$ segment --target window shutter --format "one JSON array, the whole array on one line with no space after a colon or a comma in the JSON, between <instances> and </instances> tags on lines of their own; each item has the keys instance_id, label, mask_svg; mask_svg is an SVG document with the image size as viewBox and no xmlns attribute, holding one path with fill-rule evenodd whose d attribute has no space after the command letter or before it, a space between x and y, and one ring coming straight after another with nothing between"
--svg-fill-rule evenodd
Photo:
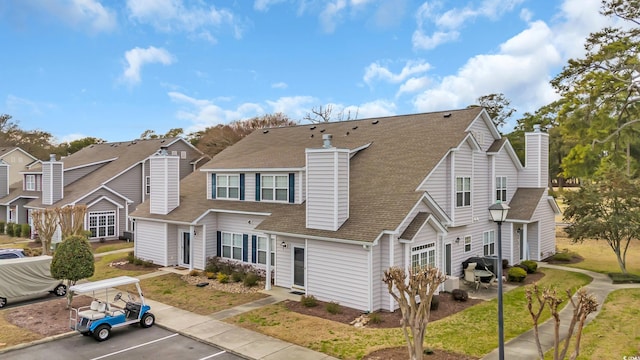
<instances>
[{"instance_id":1,"label":"window shutter","mask_svg":"<svg viewBox=\"0 0 640 360\"><path fill-rule=\"evenodd\" d=\"M257 237L256 235L252 235L252 263L256 263L257 261Z\"/></svg>"},{"instance_id":2,"label":"window shutter","mask_svg":"<svg viewBox=\"0 0 640 360\"><path fill-rule=\"evenodd\" d=\"M217 174L213 173L211 175L211 182L212 186L211 193L211 199L216 199L216 175Z\"/></svg>"},{"instance_id":3,"label":"window shutter","mask_svg":"<svg viewBox=\"0 0 640 360\"><path fill-rule=\"evenodd\" d=\"M248 236L247 234L243 234L243 251L242 258L243 262L247 262L248 260Z\"/></svg>"},{"instance_id":4,"label":"window shutter","mask_svg":"<svg viewBox=\"0 0 640 360\"><path fill-rule=\"evenodd\" d=\"M255 184L255 201L260 201L261 199L261 194L260 189L261 191L261 185L260 183L261 177L260 173L256 173L255 178L256 179Z\"/></svg>"},{"instance_id":5,"label":"window shutter","mask_svg":"<svg viewBox=\"0 0 640 360\"><path fill-rule=\"evenodd\" d=\"M239 176L239 187L240 185L239 194L239 200L245 200L245 174L243 173L242 172Z\"/></svg>"},{"instance_id":6,"label":"window shutter","mask_svg":"<svg viewBox=\"0 0 640 360\"><path fill-rule=\"evenodd\" d=\"M294 203L295 201L295 174L293 173L289 173L289 203Z\"/></svg>"},{"instance_id":7,"label":"window shutter","mask_svg":"<svg viewBox=\"0 0 640 360\"><path fill-rule=\"evenodd\" d=\"M216 255L217 257L221 257L222 255L222 245L221 240L222 236L221 235L221 231L217 231L217 238L216 251Z\"/></svg>"}]
</instances>

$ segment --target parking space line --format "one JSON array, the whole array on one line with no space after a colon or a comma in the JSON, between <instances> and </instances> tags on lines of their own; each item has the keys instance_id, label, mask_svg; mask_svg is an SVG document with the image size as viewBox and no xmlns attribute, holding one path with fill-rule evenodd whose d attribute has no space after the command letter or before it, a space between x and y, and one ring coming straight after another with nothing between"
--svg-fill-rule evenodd
<instances>
[{"instance_id":1,"label":"parking space line","mask_svg":"<svg viewBox=\"0 0 640 360\"><path fill-rule=\"evenodd\" d=\"M106 358L115 355L144 346L171 338L180 334L176 333L175 333L170 335L151 341L124 349L111 353L107 354L91 359L92 360L96 360Z\"/></svg>"},{"instance_id":2,"label":"parking space line","mask_svg":"<svg viewBox=\"0 0 640 360\"><path fill-rule=\"evenodd\" d=\"M225 353L227 352L225 351L224 350L219 352L200 359L198 360L204 360L212 358Z\"/></svg>"}]
</instances>

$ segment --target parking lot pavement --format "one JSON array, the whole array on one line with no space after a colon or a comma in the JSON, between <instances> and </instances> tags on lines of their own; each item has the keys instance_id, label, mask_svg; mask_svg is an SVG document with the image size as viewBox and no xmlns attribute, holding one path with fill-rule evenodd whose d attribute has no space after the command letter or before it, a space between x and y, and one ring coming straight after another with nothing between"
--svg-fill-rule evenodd
<instances>
[{"instance_id":1,"label":"parking lot pavement","mask_svg":"<svg viewBox=\"0 0 640 360\"><path fill-rule=\"evenodd\" d=\"M142 329L137 326L130 326L112 331L111 337L103 342L98 342L89 336L76 335L2 354L2 360L54 360L58 359L73 360L146 359L160 360L165 359L198 360L214 359L219 360L234 360L243 358L218 348L175 333L157 326L146 329Z\"/></svg>"}]
</instances>

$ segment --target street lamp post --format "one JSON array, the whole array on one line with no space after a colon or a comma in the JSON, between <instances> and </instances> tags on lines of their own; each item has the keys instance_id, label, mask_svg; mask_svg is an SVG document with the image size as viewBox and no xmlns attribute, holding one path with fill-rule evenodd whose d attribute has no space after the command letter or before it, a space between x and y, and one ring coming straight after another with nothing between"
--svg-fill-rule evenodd
<instances>
[{"instance_id":1,"label":"street lamp post","mask_svg":"<svg viewBox=\"0 0 640 360\"><path fill-rule=\"evenodd\" d=\"M498 340L499 360L504 360L504 331L503 308L503 295L502 260L501 225L506 220L509 206L500 202L497 202L489 207L489 210L492 220L497 223L498 227L497 241L498 267L497 271L498 285Z\"/></svg>"}]
</instances>

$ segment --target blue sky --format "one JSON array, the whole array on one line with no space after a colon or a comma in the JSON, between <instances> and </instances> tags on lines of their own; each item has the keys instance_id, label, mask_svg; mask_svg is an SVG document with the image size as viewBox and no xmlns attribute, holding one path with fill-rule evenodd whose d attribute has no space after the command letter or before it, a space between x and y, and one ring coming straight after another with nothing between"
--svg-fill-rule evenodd
<instances>
[{"instance_id":1,"label":"blue sky","mask_svg":"<svg viewBox=\"0 0 640 360\"><path fill-rule=\"evenodd\" d=\"M50 131L59 142L92 135L112 142L135 139L148 128L160 133L178 127L190 132L218 124L280 111L299 121L312 108L327 104L361 118L462 108L474 103L480 95L503 92L520 114L533 111L558 97L548 83L571 58L582 56L585 36L605 26L607 20L598 14L600 0L486 0L462 1L356 0L238 0L234 1L148 0L18 0L0 3L0 112L12 115L22 129Z\"/></svg>"}]
</instances>

